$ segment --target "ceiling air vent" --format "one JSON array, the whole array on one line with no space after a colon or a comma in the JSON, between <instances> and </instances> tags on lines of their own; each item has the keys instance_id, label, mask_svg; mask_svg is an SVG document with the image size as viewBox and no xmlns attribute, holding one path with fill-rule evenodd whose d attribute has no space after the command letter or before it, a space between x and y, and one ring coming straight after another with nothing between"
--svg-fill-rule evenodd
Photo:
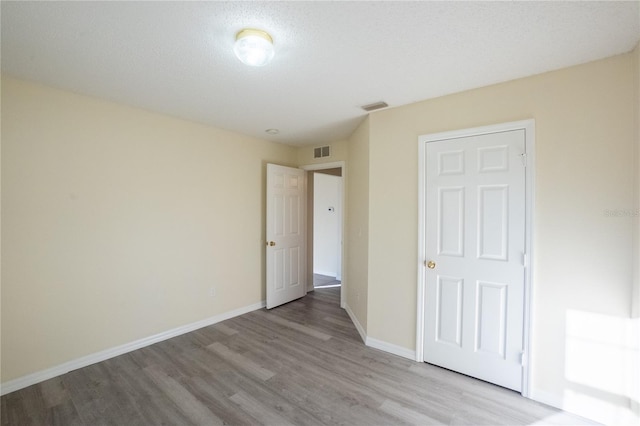
<instances>
[{"instance_id":1,"label":"ceiling air vent","mask_svg":"<svg viewBox=\"0 0 640 426\"><path fill-rule=\"evenodd\" d=\"M314 149L314 153L313 158L320 158L329 157L330 155L330 146L324 146L322 147L315 147Z\"/></svg>"},{"instance_id":2,"label":"ceiling air vent","mask_svg":"<svg viewBox=\"0 0 640 426\"><path fill-rule=\"evenodd\" d=\"M368 112L388 107L387 103L383 101L378 102L362 106L361 108L366 111Z\"/></svg>"}]
</instances>

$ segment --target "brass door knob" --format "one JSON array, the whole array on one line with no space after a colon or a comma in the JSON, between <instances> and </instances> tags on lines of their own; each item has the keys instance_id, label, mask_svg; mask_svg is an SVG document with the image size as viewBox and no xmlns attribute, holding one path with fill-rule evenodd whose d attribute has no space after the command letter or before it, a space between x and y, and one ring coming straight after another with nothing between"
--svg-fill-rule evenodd
<instances>
[{"instance_id":1,"label":"brass door knob","mask_svg":"<svg viewBox=\"0 0 640 426\"><path fill-rule=\"evenodd\" d=\"M434 269L436 267L436 263L433 261L428 261L427 266L430 269Z\"/></svg>"}]
</instances>

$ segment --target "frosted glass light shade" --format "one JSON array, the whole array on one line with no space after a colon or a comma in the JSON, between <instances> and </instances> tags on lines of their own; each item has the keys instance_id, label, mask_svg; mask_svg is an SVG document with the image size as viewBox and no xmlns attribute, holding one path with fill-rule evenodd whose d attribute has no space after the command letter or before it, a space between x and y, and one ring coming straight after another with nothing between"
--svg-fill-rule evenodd
<instances>
[{"instance_id":1,"label":"frosted glass light shade","mask_svg":"<svg viewBox=\"0 0 640 426\"><path fill-rule=\"evenodd\" d=\"M236 41L234 45L234 52L238 59L247 65L254 66L262 66L266 64L273 58L274 54L273 42L271 36L264 31L252 29L244 29L237 33L236 37Z\"/></svg>"}]
</instances>

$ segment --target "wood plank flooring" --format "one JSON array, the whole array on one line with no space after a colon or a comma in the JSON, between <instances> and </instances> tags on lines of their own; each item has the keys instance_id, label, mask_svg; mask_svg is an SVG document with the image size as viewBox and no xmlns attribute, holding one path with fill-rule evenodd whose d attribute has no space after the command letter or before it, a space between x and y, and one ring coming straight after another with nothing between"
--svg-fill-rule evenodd
<instances>
[{"instance_id":1,"label":"wood plank flooring","mask_svg":"<svg viewBox=\"0 0 640 426\"><path fill-rule=\"evenodd\" d=\"M335 278L337 277L318 274L313 274L314 288L331 287L336 287L341 285L341 281Z\"/></svg>"},{"instance_id":2,"label":"wood plank flooring","mask_svg":"<svg viewBox=\"0 0 640 426\"><path fill-rule=\"evenodd\" d=\"M585 420L521 397L517 393L436 367L402 358L365 346L347 315L339 306L339 288L317 289L306 297L270 311L259 310L81 369L1 397L1 425L329 425L470 424L474 425L593 424Z\"/></svg>"}]
</instances>

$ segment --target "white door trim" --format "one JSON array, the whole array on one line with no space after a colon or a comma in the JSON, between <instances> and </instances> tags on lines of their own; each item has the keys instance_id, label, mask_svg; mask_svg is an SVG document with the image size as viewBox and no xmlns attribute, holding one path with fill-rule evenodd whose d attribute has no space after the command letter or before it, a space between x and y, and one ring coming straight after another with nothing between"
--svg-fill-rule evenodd
<instances>
[{"instance_id":1,"label":"white door trim","mask_svg":"<svg viewBox=\"0 0 640 426\"><path fill-rule=\"evenodd\" d=\"M341 308L345 309L346 303L346 287L348 284L345 279L346 275L345 273L346 269L346 260L344 256L344 246L345 224L346 218L345 211L346 203L345 184L347 171L345 161L335 161L337 162L319 163L300 166L299 168L306 171L325 170L325 169L340 168L342 169L341 189L342 197L341 217L342 225L342 240L340 257L341 255L341 283L340 302Z\"/></svg>"},{"instance_id":2,"label":"white door trim","mask_svg":"<svg viewBox=\"0 0 640 426\"><path fill-rule=\"evenodd\" d=\"M533 119L524 120L480 127L423 135L418 137L419 162L418 201L419 201L418 248L417 271L418 269L417 298L416 346L415 353L417 362L424 362L425 281L425 266L426 256L424 244L426 237L425 215L426 211L425 183L426 175L425 157L426 153L426 142L450 139L515 130L525 130L525 164L525 198L526 202L525 211L525 243L526 257L525 262L524 325L523 344L524 350L523 361L522 396L530 397L532 370L531 365L533 317L533 246L534 204L535 198L534 185L535 123Z\"/></svg>"}]
</instances>

